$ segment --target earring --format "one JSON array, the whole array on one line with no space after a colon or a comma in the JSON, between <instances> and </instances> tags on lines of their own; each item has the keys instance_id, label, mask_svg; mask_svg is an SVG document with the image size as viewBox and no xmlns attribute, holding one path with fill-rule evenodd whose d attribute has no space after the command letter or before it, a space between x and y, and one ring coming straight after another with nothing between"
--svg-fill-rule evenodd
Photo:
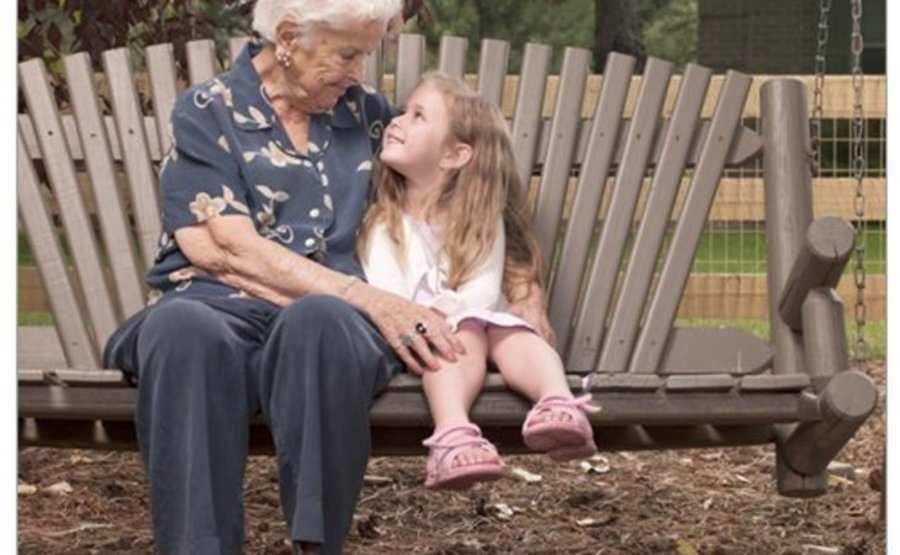
<instances>
[{"instance_id":1,"label":"earring","mask_svg":"<svg viewBox=\"0 0 900 555\"><path fill-rule=\"evenodd\" d=\"M290 56L287 51L279 47L276 47L275 57L278 63L284 68L288 68L292 65L292 61Z\"/></svg>"}]
</instances>

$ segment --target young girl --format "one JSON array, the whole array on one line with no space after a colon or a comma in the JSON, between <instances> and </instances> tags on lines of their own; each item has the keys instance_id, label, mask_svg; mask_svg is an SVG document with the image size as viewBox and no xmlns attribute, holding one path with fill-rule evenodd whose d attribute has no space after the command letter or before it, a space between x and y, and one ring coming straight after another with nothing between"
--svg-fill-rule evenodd
<instances>
[{"instance_id":1,"label":"young girl","mask_svg":"<svg viewBox=\"0 0 900 555\"><path fill-rule=\"evenodd\" d=\"M385 131L370 207L363 221L359 241L360 258L370 283L428 306L446 316L467 349L454 363L444 361L439 370L423 374L423 385L436 430L423 444L430 448L425 486L432 489L462 489L478 481L498 479L506 472L495 448L469 419L468 412L483 385L488 359L498 368L507 385L536 402L522 427L525 445L561 461L590 456L596 452L592 429L584 413L600 410L589 404L589 394L575 400L567 384L562 363L556 351L524 321L503 311L506 303L502 284L521 279L536 282L540 273L540 256L531 231L524 190L516 172L511 145L504 119L498 109L459 81L438 73L427 74L412 92L404 112L395 117ZM507 251L515 271L504 280L504 261ZM416 331L427 339L427 329L420 325Z\"/></svg>"}]
</instances>

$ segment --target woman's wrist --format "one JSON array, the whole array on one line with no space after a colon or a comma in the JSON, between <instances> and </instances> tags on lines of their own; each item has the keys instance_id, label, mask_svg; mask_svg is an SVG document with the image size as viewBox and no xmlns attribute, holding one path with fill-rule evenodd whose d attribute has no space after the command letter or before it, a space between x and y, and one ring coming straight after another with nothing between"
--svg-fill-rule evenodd
<instances>
[{"instance_id":1,"label":"woman's wrist","mask_svg":"<svg viewBox=\"0 0 900 555\"><path fill-rule=\"evenodd\" d=\"M336 296L344 300L348 300L348 295L355 285L359 283L360 281L358 277L354 275L349 275L339 286L336 292Z\"/></svg>"}]
</instances>

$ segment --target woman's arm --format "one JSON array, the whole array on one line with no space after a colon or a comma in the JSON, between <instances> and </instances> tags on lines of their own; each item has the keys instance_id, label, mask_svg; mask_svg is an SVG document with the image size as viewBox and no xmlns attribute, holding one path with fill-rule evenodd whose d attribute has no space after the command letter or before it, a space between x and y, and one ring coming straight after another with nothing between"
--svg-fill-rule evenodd
<instances>
[{"instance_id":1,"label":"woman's arm","mask_svg":"<svg viewBox=\"0 0 900 555\"><path fill-rule=\"evenodd\" d=\"M181 228L175 232L175 238L186 257L195 265L215 275L224 282L270 302L283 306L304 295L311 294L327 294L341 297L366 312L401 358L413 372L421 374L425 369L437 370L441 365L435 354L453 362L456 352L463 353L464 348L443 319L425 307L358 281L354 278L330 269L260 236L256 231L250 219L242 216L218 216L198 225ZM423 322L429 331L427 341L415 332L417 322ZM414 340L409 348L401 344L400 337L406 335Z\"/></svg>"}]
</instances>

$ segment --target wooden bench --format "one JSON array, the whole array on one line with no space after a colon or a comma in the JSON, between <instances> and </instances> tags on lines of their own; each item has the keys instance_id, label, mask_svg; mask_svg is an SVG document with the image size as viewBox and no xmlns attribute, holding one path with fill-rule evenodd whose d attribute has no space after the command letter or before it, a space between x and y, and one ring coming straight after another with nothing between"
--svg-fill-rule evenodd
<instances>
[{"instance_id":1,"label":"wooden bench","mask_svg":"<svg viewBox=\"0 0 900 555\"><path fill-rule=\"evenodd\" d=\"M866 376L849 368L841 302L833 290L853 247L853 228L836 217L813 218L806 94L801 82L773 78L761 86L761 133L742 126L741 116L752 78L736 71L725 74L710 117L701 117L711 77L710 69L690 64L681 76L674 107L662 106L672 75L671 63L650 58L640 80L633 79L634 59L614 53L606 62L596 107L584 118L582 108L591 62L588 50L566 48L550 118L542 116L551 49L531 43L525 47L510 123L520 173L534 188L535 222L543 251L550 260L549 312L575 390L586 383L605 410L593 418L601 449L648 449L777 444L777 487L783 495L810 496L825 492L827 465L875 407L876 389ZM40 59L19 64L20 84L29 112L20 115L17 147L19 217L36 258L53 313L55 328L19 328L19 428L21 445L134 449L133 410L136 392L117 370L100 369L100 350L116 325L145 304L142 274L152 260L161 226L156 197L156 166L169 144L164 128L179 89L170 44L146 48L153 116L143 114L125 49L108 50L103 57L112 115L103 115L88 55L75 53L64 60L72 113L60 114ZM737 166L758 155L764 167L771 342L737 329L672 327L703 228L724 168ZM417 378L400 375L371 408L373 443L378 454L423 453L420 442L429 432L429 418ZM529 403L506 390L494 374L473 409L473 417L505 452L525 451L518 432ZM489 98L500 103L506 78L509 45L498 40L483 41L476 88ZM425 47L422 36L402 35L392 87L400 104L424 69ZM217 72L212 41L195 41L187 45L190 82L204 81ZM438 68L452 74L463 74L467 43L463 38L443 37ZM252 424L253 451L271 452L271 441L261 421ZM382 87L380 55L369 60L370 85ZM624 110L633 81L640 85L629 113ZM680 187L687 187L676 219L672 210ZM245 39L232 41L232 60ZM605 196L608 207L598 219Z\"/></svg>"}]
</instances>

